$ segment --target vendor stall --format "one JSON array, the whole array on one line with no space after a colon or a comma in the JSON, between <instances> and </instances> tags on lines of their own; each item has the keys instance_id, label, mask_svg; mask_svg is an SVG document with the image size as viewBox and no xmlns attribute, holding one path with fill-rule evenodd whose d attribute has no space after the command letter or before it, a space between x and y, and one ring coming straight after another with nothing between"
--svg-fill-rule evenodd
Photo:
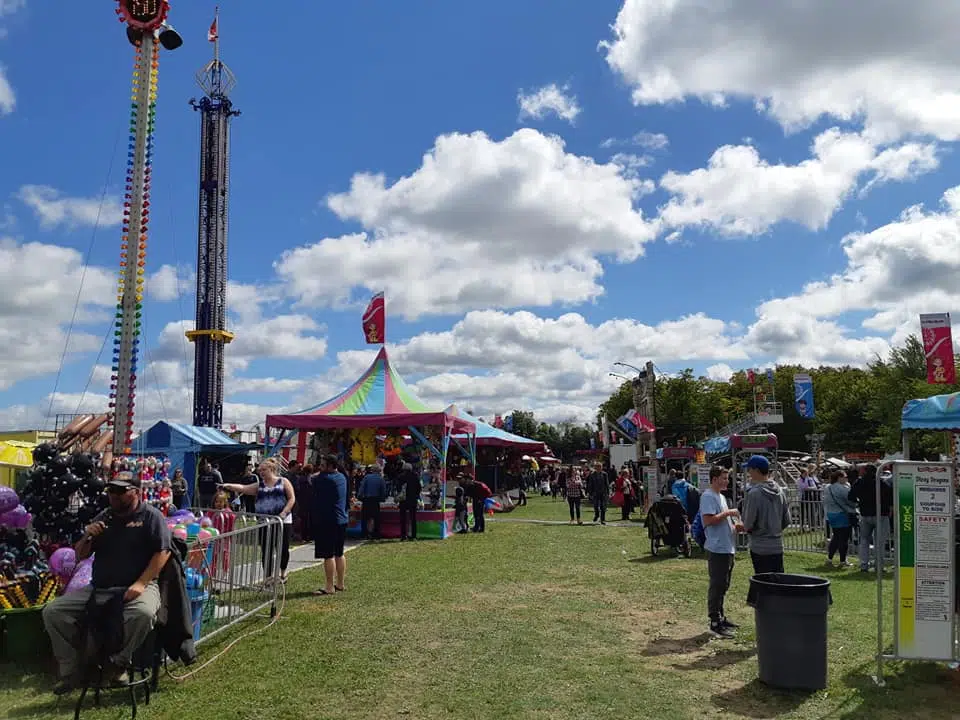
<instances>
[{"instance_id":1,"label":"vendor stall","mask_svg":"<svg viewBox=\"0 0 960 720\"><path fill-rule=\"evenodd\" d=\"M313 432L312 449L319 454L335 453L347 465L361 466L392 463L388 468L388 487L390 468L402 457L424 471L435 468L440 491L431 493L434 499L417 512L417 537L446 539L452 532L454 512L446 503L447 461L451 448L469 458L472 476L475 469L476 447L476 424L449 410L437 410L429 407L417 397L392 365L384 346L370 367L345 391L325 402L297 413L266 416L268 456L285 445L289 436L298 431ZM381 532L383 537L400 537L399 509L392 496L381 504ZM350 510L349 534L361 533L359 503L354 503ZM274 430L281 430L278 440L270 441Z\"/></svg>"},{"instance_id":2,"label":"vendor stall","mask_svg":"<svg viewBox=\"0 0 960 720\"><path fill-rule=\"evenodd\" d=\"M544 454L548 452L546 445L541 441L531 439L508 432L473 416L455 405L447 407L448 412L475 424L476 430L477 462L476 475L496 492L511 488L507 477L514 468L517 482L524 469L521 464L524 454Z\"/></svg>"},{"instance_id":3,"label":"vendor stall","mask_svg":"<svg viewBox=\"0 0 960 720\"><path fill-rule=\"evenodd\" d=\"M0 485L16 489L18 476L25 475L26 471L33 465L32 451L35 445L27 442L10 440L0 442Z\"/></svg>"},{"instance_id":4,"label":"vendor stall","mask_svg":"<svg viewBox=\"0 0 960 720\"><path fill-rule=\"evenodd\" d=\"M226 482L242 474L249 460L250 453L260 449L259 445L238 442L217 429L159 421L136 439L133 444L134 456L157 455L168 458L171 476L175 468L181 468L187 483L188 497L192 504L198 463L201 457L208 457L218 464Z\"/></svg>"}]
</instances>

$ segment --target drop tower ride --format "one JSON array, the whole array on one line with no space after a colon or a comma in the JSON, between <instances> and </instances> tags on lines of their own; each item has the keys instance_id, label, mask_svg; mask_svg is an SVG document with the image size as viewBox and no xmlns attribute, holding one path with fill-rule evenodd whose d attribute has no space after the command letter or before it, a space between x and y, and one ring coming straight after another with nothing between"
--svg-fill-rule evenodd
<instances>
[{"instance_id":1,"label":"drop tower ride","mask_svg":"<svg viewBox=\"0 0 960 720\"><path fill-rule=\"evenodd\" d=\"M190 101L193 108L200 112L201 124L198 215L198 240L195 329L187 332L186 336L195 347L193 425L220 428L222 424L224 389L224 348L235 336L226 330L226 299L230 131L231 118L241 113L233 108L229 95L237 83L234 74L220 59L218 15L208 33L208 40L213 43L213 59L197 73L196 80L205 95L202 99Z\"/></svg>"}]
</instances>

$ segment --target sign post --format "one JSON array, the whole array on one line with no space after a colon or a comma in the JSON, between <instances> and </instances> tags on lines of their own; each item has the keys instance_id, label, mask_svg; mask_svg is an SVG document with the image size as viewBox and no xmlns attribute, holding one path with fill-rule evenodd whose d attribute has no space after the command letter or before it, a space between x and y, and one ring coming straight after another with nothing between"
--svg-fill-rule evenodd
<instances>
[{"instance_id":1,"label":"sign post","mask_svg":"<svg viewBox=\"0 0 960 720\"><path fill-rule=\"evenodd\" d=\"M939 661L952 661L956 659L955 636L955 539L954 535L955 475L953 463L900 461L893 465L893 483L896 561L894 584L894 639L892 655L883 655L882 628L882 575L878 572L878 683L883 684L882 672L884 659ZM878 571L882 566L884 550L881 543L875 542ZM877 479L878 508L881 479Z\"/></svg>"}]
</instances>

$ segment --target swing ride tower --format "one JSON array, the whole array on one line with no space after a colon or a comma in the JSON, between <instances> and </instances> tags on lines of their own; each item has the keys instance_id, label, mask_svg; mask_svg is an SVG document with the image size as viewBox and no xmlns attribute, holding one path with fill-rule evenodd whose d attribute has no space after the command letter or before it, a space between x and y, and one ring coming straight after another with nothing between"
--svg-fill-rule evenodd
<instances>
[{"instance_id":1,"label":"swing ride tower","mask_svg":"<svg viewBox=\"0 0 960 720\"><path fill-rule=\"evenodd\" d=\"M224 391L224 347L234 339L234 335L226 330L226 299L230 131L231 118L240 114L233 106L229 95L236 83L234 73L220 60L218 16L209 30L208 38L213 44L213 59L197 73L196 79L205 96L198 100L191 100L192 107L201 114L198 218L198 236L195 328L185 334L195 347L193 422L196 426L221 428L222 422Z\"/></svg>"},{"instance_id":2,"label":"swing ride tower","mask_svg":"<svg viewBox=\"0 0 960 720\"><path fill-rule=\"evenodd\" d=\"M134 48L134 65L129 110L129 131L120 257L120 274L117 291L110 391L110 421L112 425L112 451L115 456L130 454L133 436L147 242L150 213L150 194L160 48L174 50L182 45L182 39L166 21L170 6L168 0L118 0L116 13L120 22L125 23L127 39Z\"/></svg>"}]
</instances>

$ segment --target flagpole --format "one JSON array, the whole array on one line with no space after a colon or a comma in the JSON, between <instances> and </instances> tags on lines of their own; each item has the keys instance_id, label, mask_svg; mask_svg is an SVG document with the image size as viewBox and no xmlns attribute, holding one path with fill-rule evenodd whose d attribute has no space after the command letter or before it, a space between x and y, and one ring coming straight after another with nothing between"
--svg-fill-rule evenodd
<instances>
[{"instance_id":1,"label":"flagpole","mask_svg":"<svg viewBox=\"0 0 960 720\"><path fill-rule=\"evenodd\" d=\"M219 66L219 7L217 6L215 10L215 18L214 25L215 23L216 33L214 39L214 60Z\"/></svg>"}]
</instances>

